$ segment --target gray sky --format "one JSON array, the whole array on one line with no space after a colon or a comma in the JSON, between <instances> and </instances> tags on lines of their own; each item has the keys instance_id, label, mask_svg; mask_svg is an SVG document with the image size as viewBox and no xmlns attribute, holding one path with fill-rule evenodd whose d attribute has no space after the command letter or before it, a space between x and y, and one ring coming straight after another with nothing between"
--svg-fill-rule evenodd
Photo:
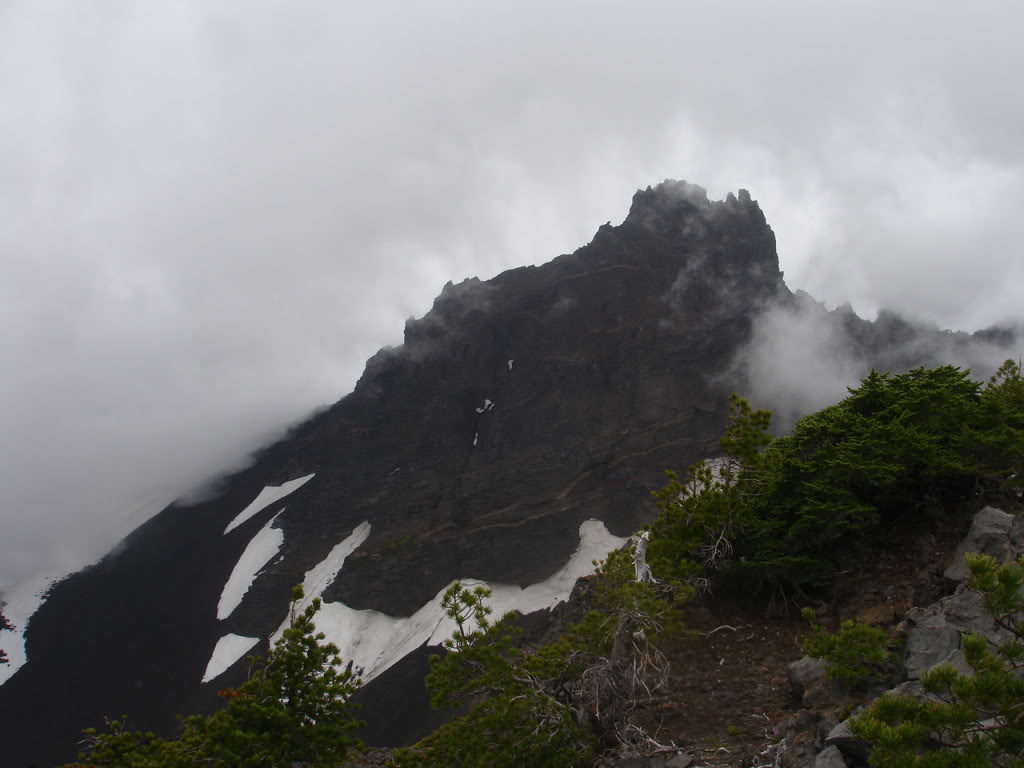
<instances>
[{"instance_id":1,"label":"gray sky","mask_svg":"<svg viewBox=\"0 0 1024 768\"><path fill-rule=\"evenodd\" d=\"M865 316L886 305L945 326L971 329L1020 316L1024 297L1024 101L1022 94L1024 6L1019 3L451 2L1 1L0 21L0 587L38 571L80 565L105 551L153 506L233 462L286 423L350 390L366 358L384 344L399 343L405 317L423 314L444 282L544 261L587 242L600 223L622 221L633 190L672 176L701 184L716 198L740 187L751 189L775 230L788 283L834 305L848 300Z\"/></svg>"}]
</instances>

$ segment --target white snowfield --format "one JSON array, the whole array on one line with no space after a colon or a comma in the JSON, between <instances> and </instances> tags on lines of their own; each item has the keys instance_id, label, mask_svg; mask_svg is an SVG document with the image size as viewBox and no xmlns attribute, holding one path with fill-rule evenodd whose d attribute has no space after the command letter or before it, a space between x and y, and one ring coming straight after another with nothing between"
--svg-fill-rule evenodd
<instances>
[{"instance_id":1,"label":"white snowfield","mask_svg":"<svg viewBox=\"0 0 1024 768\"><path fill-rule=\"evenodd\" d=\"M224 535L242 524L265 508L295 491L315 476L315 472L308 475L288 481L279 486L267 486L263 488L255 499L232 520L224 530Z\"/></svg>"},{"instance_id":2,"label":"white snowfield","mask_svg":"<svg viewBox=\"0 0 1024 768\"><path fill-rule=\"evenodd\" d=\"M305 574L303 585L305 597L296 608L296 611L304 610L315 597L319 597L336 577L346 558L367 539L370 532L370 524L364 521L344 540L330 551L323 561ZM213 652L201 682L208 682L226 671L252 647L260 639L228 634L219 640ZM279 629L271 638L271 645L279 638L290 621L287 617ZM242 561L248 553L248 548L234 571L238 571ZM220 603L218 609L218 618L222 610ZM240 604L244 594L238 598ZM222 593L221 604L225 599ZM272 558L276 551L269 555Z\"/></svg>"},{"instance_id":3,"label":"white snowfield","mask_svg":"<svg viewBox=\"0 0 1024 768\"><path fill-rule=\"evenodd\" d=\"M284 531L272 526L284 509L282 509L252 538L238 561L224 586L217 608L217 619L222 620L228 618L241 602L261 569L279 552L284 540Z\"/></svg>"},{"instance_id":4,"label":"white snowfield","mask_svg":"<svg viewBox=\"0 0 1024 768\"><path fill-rule=\"evenodd\" d=\"M68 574L62 572L58 574L47 574L30 579L15 586L1 596L3 603L3 613L14 626L14 630L0 631L0 647L8 654L9 664L0 664L0 686L4 683L28 661L25 643L25 630L30 619L43 603L48 588Z\"/></svg>"},{"instance_id":5,"label":"white snowfield","mask_svg":"<svg viewBox=\"0 0 1024 768\"><path fill-rule=\"evenodd\" d=\"M315 620L318 629L340 649L343 660L363 669L363 681L368 682L385 671L409 653L426 644L437 646L450 637L455 628L454 622L445 615L440 604L447 586L410 617L394 617L371 609L357 610L340 603L324 603ZM463 584L470 587L484 584L492 590L491 605L497 618L512 610L528 613L550 608L567 599L577 579L594 571L593 561L624 545L628 539L612 536L602 521L588 520L580 525L580 544L564 566L546 580L524 588L514 585L490 584L474 579L461 579ZM319 597L340 571L346 557L365 541L370 531L370 522L363 522L319 564L307 572L303 584L305 597L298 609L304 609L315 597ZM272 643L278 639L287 625L287 620L270 639Z\"/></svg>"},{"instance_id":6,"label":"white snowfield","mask_svg":"<svg viewBox=\"0 0 1024 768\"><path fill-rule=\"evenodd\" d=\"M219 639L212 654L202 679L203 684L219 676L229 668L259 642L259 638L241 636L236 634L227 634Z\"/></svg>"}]
</instances>

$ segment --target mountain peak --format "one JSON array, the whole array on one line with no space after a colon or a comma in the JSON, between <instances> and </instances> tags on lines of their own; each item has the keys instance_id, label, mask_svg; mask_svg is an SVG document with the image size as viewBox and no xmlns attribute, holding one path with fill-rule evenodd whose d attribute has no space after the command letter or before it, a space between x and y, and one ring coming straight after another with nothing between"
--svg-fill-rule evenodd
<instances>
[{"instance_id":1,"label":"mountain peak","mask_svg":"<svg viewBox=\"0 0 1024 768\"><path fill-rule=\"evenodd\" d=\"M397 660L362 690L370 742L399 745L426 733L433 722L422 681L429 653L420 636L395 633L430 614L436 598L456 578L498 584L503 595L547 593L577 551L588 564L598 553L583 549L582 533L600 524L610 540L627 536L655 516L651 492L663 483L664 469L680 469L717 452L731 391L746 391L741 363L767 310L791 299L778 268L774 236L755 200L744 190L716 202L698 185L669 180L636 192L622 225L601 227L591 243L541 265L446 285L427 314L406 324L404 343L373 356L354 391L257 455L253 465L224 480L217 495L191 505L171 505L127 538L118 554L56 586L25 632L29 662L0 688L0 720L9 729L2 738L16 764L70 760L81 727L98 724L105 715L131 712L137 727L171 733L182 711L209 711L220 703L215 691L245 679L244 659L224 659L222 648L253 640L264 650L286 615L293 584L315 578L327 615L344 616L333 639L346 657L364 659L369 640L352 616L373 623L375 636ZM871 324L853 316L843 327L848 336L866 339L865 363L876 362ZM52 698L58 688L94 692L93 697ZM67 629L90 626L85 636Z\"/></svg>"},{"instance_id":2,"label":"mountain peak","mask_svg":"<svg viewBox=\"0 0 1024 768\"><path fill-rule=\"evenodd\" d=\"M711 201L704 187L681 180L667 179L660 183L637 191L633 196L631 207L624 223L639 224L661 228L668 227L698 215L705 217L726 211L746 210L757 213L763 222L764 218L757 203L746 189L739 189L735 196L731 191L723 201Z\"/></svg>"}]
</instances>

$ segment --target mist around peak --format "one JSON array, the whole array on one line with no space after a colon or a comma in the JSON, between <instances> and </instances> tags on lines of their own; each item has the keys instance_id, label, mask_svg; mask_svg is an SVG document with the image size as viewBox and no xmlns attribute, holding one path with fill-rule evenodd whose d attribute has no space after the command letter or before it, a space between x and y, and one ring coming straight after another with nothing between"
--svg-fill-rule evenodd
<instances>
[{"instance_id":1,"label":"mist around peak","mask_svg":"<svg viewBox=\"0 0 1024 768\"><path fill-rule=\"evenodd\" d=\"M799 417L841 400L872 368L899 373L912 367L951 364L970 370L975 380L986 381L1007 358L1018 358L1024 346L1024 337L1018 328L992 329L971 334L940 329L936 324L910 321L895 312L880 312L873 322L860 317L847 305L831 310L802 291L767 306L754 317L752 338L736 355L729 373L744 386L743 392L759 406L774 410L774 430L786 433Z\"/></svg>"},{"instance_id":2,"label":"mist around peak","mask_svg":"<svg viewBox=\"0 0 1024 768\"><path fill-rule=\"evenodd\" d=\"M1024 56L1019 37L1024 6L990 3L922 8L900 4L772 7L734 2L667 7L665 3L599 4L365 4L357 8L319 3L216 4L187 0L173 4L10 0L0 4L0 221L0 433L2 437L0 587L97 558L156 506L226 469L290 424L351 391L375 350L401 344L404 319L424 316L444 283L546 261L584 244L605 221L621 222L630 193L667 176L697 180L711 199L747 205L739 188L749 189L774 229L787 279L832 306L848 302L867 316L886 306L946 327L974 330L1018 319L1023 305L1024 101L1017 97ZM699 186L666 182L651 188L704 205ZM831 379L815 369L775 388L782 394ZM806 365L831 354L828 340L798 329L824 350Z\"/></svg>"}]
</instances>

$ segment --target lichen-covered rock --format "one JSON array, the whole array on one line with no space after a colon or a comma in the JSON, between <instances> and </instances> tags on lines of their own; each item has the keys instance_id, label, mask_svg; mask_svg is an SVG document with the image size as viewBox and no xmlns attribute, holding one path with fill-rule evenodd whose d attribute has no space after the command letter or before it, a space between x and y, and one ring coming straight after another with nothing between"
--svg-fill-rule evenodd
<instances>
[{"instance_id":1,"label":"lichen-covered rock","mask_svg":"<svg viewBox=\"0 0 1024 768\"><path fill-rule=\"evenodd\" d=\"M969 573L964 558L965 554L974 552L993 556L1001 563L1005 563L1010 557L1013 550L1009 534L1015 517L994 507L986 506L974 516L969 532L959 545L944 573L947 578L957 581L967 580Z\"/></svg>"}]
</instances>

